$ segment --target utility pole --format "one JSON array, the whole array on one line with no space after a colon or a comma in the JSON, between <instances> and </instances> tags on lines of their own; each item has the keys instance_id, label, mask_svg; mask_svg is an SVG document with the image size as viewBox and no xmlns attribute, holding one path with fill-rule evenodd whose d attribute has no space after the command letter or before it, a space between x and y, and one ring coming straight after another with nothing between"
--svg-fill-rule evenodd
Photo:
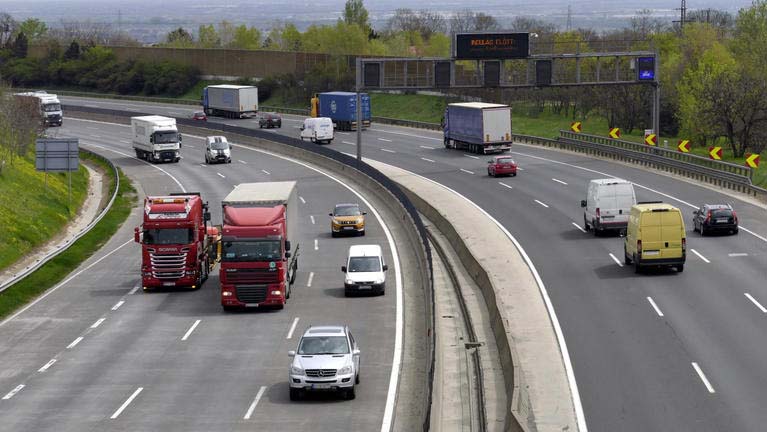
<instances>
[{"instance_id":1,"label":"utility pole","mask_svg":"<svg viewBox=\"0 0 767 432\"><path fill-rule=\"evenodd\" d=\"M683 30L684 26L687 21L686 14L687 9L686 4L686 0L681 0L681 4L680 8L675 9L680 11L680 20L678 21L672 21L675 22L679 22L680 26L680 31Z\"/></svg>"},{"instance_id":2,"label":"utility pole","mask_svg":"<svg viewBox=\"0 0 767 432\"><path fill-rule=\"evenodd\" d=\"M567 32L570 32L572 29L572 16L571 5L568 4L566 27Z\"/></svg>"}]
</instances>

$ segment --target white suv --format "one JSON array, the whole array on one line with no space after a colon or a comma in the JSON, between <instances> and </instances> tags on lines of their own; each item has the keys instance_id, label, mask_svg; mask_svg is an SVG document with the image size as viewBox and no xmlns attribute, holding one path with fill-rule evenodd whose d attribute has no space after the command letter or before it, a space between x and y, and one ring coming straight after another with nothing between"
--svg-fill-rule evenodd
<instances>
[{"instance_id":1,"label":"white suv","mask_svg":"<svg viewBox=\"0 0 767 432\"><path fill-rule=\"evenodd\" d=\"M335 326L311 326L305 331L298 344L297 351L289 351L288 355L293 359L289 371L290 400L299 400L305 391L337 391L342 393L346 399L355 399L355 385L359 383L360 351L348 327L337 325Z\"/></svg>"}]
</instances>

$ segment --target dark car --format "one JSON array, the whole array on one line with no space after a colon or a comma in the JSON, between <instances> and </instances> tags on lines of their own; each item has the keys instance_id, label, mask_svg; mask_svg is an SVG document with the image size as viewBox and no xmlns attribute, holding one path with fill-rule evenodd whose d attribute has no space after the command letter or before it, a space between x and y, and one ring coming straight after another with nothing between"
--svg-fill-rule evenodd
<instances>
[{"instance_id":1,"label":"dark car","mask_svg":"<svg viewBox=\"0 0 767 432\"><path fill-rule=\"evenodd\" d=\"M259 128L281 128L281 123L282 119L278 114L274 113L264 113L259 116Z\"/></svg>"},{"instance_id":2,"label":"dark car","mask_svg":"<svg viewBox=\"0 0 767 432\"><path fill-rule=\"evenodd\" d=\"M207 115L202 111L197 111L193 113L192 118L194 120L203 121L207 121Z\"/></svg>"},{"instance_id":3,"label":"dark car","mask_svg":"<svg viewBox=\"0 0 767 432\"><path fill-rule=\"evenodd\" d=\"M698 231L702 236L714 232L730 232L734 234L738 234L738 221L737 214L729 204L706 204L694 212L693 223L694 227L694 231Z\"/></svg>"},{"instance_id":4,"label":"dark car","mask_svg":"<svg viewBox=\"0 0 767 432\"><path fill-rule=\"evenodd\" d=\"M504 175L517 176L517 165L515 161L509 156L495 156L494 158L488 161L488 166L487 171L489 176L496 177L500 175Z\"/></svg>"}]
</instances>

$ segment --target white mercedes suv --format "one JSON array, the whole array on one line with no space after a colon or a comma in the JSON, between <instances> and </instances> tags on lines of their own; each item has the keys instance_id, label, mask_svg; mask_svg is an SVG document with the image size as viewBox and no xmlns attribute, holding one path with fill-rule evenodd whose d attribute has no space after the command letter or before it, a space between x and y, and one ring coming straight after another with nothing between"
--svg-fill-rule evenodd
<instances>
[{"instance_id":1,"label":"white mercedes suv","mask_svg":"<svg viewBox=\"0 0 767 432\"><path fill-rule=\"evenodd\" d=\"M305 391L340 391L346 399L355 399L355 385L359 383L360 350L348 327L337 325L335 326L311 326L305 331L298 344L297 350L287 353L292 359L289 371L290 400L299 400Z\"/></svg>"}]
</instances>

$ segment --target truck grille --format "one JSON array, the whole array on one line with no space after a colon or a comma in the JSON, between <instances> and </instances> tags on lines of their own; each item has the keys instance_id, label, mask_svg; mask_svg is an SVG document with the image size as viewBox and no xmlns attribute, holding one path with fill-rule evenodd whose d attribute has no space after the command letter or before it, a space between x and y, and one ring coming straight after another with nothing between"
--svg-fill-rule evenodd
<instances>
[{"instance_id":1,"label":"truck grille","mask_svg":"<svg viewBox=\"0 0 767 432\"><path fill-rule=\"evenodd\" d=\"M236 284L240 283L243 284L273 284L279 282L279 271L271 271L268 269L237 269L233 272L234 268L226 271L226 280Z\"/></svg>"},{"instance_id":2,"label":"truck grille","mask_svg":"<svg viewBox=\"0 0 767 432\"><path fill-rule=\"evenodd\" d=\"M160 279L178 279L183 277L188 252L183 252L180 254L163 255L155 253L150 253L150 260L153 277Z\"/></svg>"},{"instance_id":3,"label":"truck grille","mask_svg":"<svg viewBox=\"0 0 767 432\"><path fill-rule=\"evenodd\" d=\"M251 304L261 303L265 301L267 296L267 285L240 285L236 287L237 297L239 301L244 303Z\"/></svg>"},{"instance_id":4,"label":"truck grille","mask_svg":"<svg viewBox=\"0 0 767 432\"><path fill-rule=\"evenodd\" d=\"M161 151L160 154L160 159L171 159L175 158L175 151Z\"/></svg>"},{"instance_id":5,"label":"truck grille","mask_svg":"<svg viewBox=\"0 0 767 432\"><path fill-rule=\"evenodd\" d=\"M322 378L335 377L337 370L335 369L305 369L305 373L307 377Z\"/></svg>"}]
</instances>

